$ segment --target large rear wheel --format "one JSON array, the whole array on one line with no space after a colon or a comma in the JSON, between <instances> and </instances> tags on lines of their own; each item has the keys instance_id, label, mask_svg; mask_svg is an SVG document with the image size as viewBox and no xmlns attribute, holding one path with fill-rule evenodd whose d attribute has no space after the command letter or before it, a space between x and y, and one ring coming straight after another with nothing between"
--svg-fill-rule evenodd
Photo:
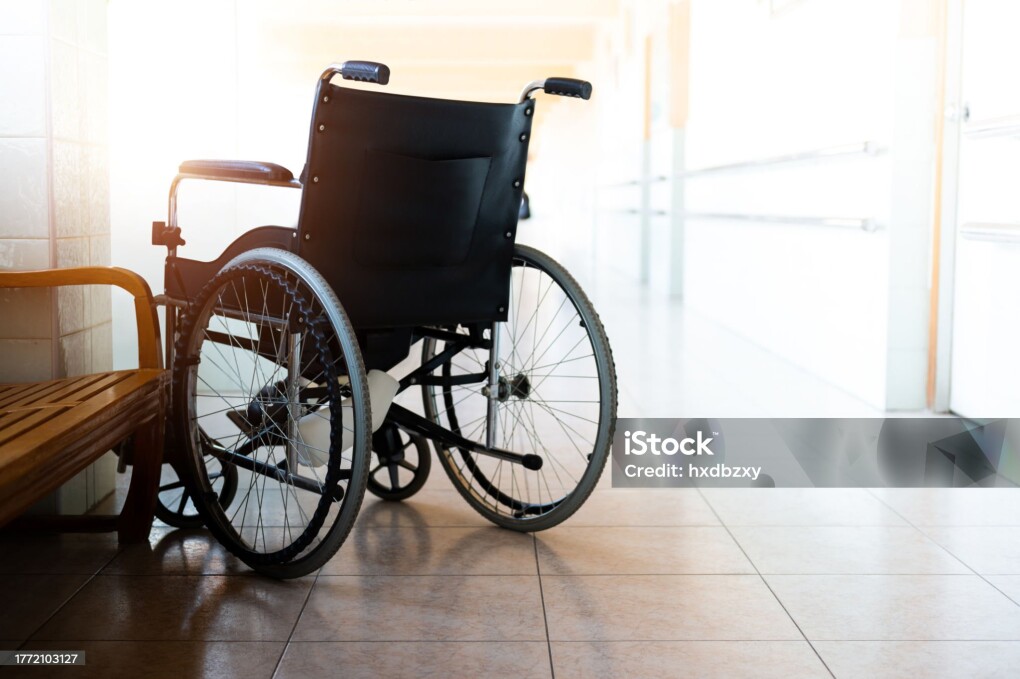
<instances>
[{"instance_id":1,"label":"large rear wheel","mask_svg":"<svg viewBox=\"0 0 1020 679\"><path fill-rule=\"evenodd\" d=\"M298 577L314 571L333 556L352 528L365 492L370 458L370 403L365 371L352 327L333 291L312 267L292 253L264 247L244 253L227 264L198 295L183 322L174 364L174 409L190 494L209 529L229 550L259 572L279 578ZM213 469L232 469L237 474L237 490L227 503L217 491Z\"/></svg>"},{"instance_id":2,"label":"large rear wheel","mask_svg":"<svg viewBox=\"0 0 1020 679\"><path fill-rule=\"evenodd\" d=\"M437 455L456 488L479 513L497 525L521 531L543 530L558 524L574 513L592 492L605 466L615 426L617 395L614 363L605 331L590 301L570 274L552 258L532 248L517 245L513 261L508 322L496 324L497 342L495 391L486 383L457 384L453 378L447 386L423 386L425 416L469 440L485 444L488 438L497 448L543 458L540 470L460 448L440 448ZM445 378L489 373L490 350L468 348L436 370ZM444 341L430 338L423 343L423 363L445 349Z\"/></svg>"}]
</instances>

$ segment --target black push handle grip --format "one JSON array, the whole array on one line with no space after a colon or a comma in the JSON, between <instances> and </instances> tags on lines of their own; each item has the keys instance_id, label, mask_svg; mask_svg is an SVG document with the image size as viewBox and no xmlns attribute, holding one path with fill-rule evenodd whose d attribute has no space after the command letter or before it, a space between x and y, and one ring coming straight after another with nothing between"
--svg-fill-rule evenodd
<instances>
[{"instance_id":1,"label":"black push handle grip","mask_svg":"<svg viewBox=\"0 0 1020 679\"><path fill-rule=\"evenodd\" d=\"M390 75L390 69L385 65L377 62L359 61L348 61L343 63L340 69L340 73L343 79L374 83L384 85L388 83Z\"/></svg>"},{"instance_id":2,"label":"black push handle grip","mask_svg":"<svg viewBox=\"0 0 1020 679\"><path fill-rule=\"evenodd\" d=\"M552 77L545 80L543 91L548 94L573 97L585 100L590 99L592 92L592 86L590 82L572 78Z\"/></svg>"}]
</instances>

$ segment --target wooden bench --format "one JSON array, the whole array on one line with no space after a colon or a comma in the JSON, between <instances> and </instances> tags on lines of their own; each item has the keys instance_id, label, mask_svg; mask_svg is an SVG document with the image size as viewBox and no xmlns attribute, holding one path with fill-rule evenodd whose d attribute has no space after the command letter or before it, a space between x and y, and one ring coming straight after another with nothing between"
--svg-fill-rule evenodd
<instances>
[{"instance_id":1,"label":"wooden bench","mask_svg":"<svg viewBox=\"0 0 1020 679\"><path fill-rule=\"evenodd\" d=\"M8 524L33 528L41 525L59 530L102 531L117 530L120 541L146 540L151 527L162 462L167 376L162 367L158 325L152 296L146 281L133 272L113 267L90 267L30 272L0 272L0 287L44 287L74 285L116 285L134 295L140 368L27 384L0 384L0 528ZM133 469L128 495L120 516L104 516L18 517L33 504L62 485L125 439L133 436ZM18 319L3 319L3 323L16 323Z\"/></svg>"}]
</instances>

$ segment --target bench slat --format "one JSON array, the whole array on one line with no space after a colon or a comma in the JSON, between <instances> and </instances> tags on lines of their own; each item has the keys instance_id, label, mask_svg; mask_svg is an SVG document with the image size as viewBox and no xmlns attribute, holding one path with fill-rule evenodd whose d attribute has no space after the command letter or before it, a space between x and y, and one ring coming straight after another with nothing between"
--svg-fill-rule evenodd
<instances>
[{"instance_id":1,"label":"bench slat","mask_svg":"<svg viewBox=\"0 0 1020 679\"><path fill-rule=\"evenodd\" d=\"M0 499L0 525L22 512L36 499L65 482L145 422L162 416L160 404L167 377L163 370L144 369L99 374L96 379L76 379L57 381L64 386L55 390L46 390L36 407L23 398L16 400L16 410L0 409L0 417L17 416L19 421L0 430ZM69 402L66 398L77 398L79 402Z\"/></svg>"},{"instance_id":2,"label":"bench slat","mask_svg":"<svg viewBox=\"0 0 1020 679\"><path fill-rule=\"evenodd\" d=\"M61 404L56 406L33 409L20 410L0 418L0 447L29 430L43 425L68 410L70 406Z\"/></svg>"},{"instance_id":3,"label":"bench slat","mask_svg":"<svg viewBox=\"0 0 1020 679\"><path fill-rule=\"evenodd\" d=\"M23 394L0 406L0 412L8 412L24 406L39 403L46 403L50 397L57 394L72 393L77 389L96 383L108 373L101 373L73 378L70 378L43 383L44 388L38 390L31 393Z\"/></svg>"},{"instance_id":4,"label":"bench slat","mask_svg":"<svg viewBox=\"0 0 1020 679\"><path fill-rule=\"evenodd\" d=\"M31 402L32 398L41 398L46 395L62 388L67 385L67 380L54 380L31 385L32 388L28 390L22 390L8 396L0 401L0 410L6 411L6 409L15 407L18 404ZM84 380L97 377L93 375L90 375L75 379Z\"/></svg>"}]
</instances>

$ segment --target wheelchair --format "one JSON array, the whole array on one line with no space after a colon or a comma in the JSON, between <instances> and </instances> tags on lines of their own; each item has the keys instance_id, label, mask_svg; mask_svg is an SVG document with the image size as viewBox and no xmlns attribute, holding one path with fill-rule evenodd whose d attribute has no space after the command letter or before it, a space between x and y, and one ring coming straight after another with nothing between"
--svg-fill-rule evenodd
<instances>
[{"instance_id":1,"label":"wheelchair","mask_svg":"<svg viewBox=\"0 0 1020 679\"><path fill-rule=\"evenodd\" d=\"M406 500L423 486L431 468L431 446L452 483L470 506L495 525L522 532L554 527L575 512L592 492L605 466L616 421L617 387L611 348L597 313L573 277L548 255L515 242L537 90L588 100L592 85L576 79L554 78L529 83L516 104L490 104L387 94L333 84L334 78L386 85L390 69L376 62L348 62L328 67L317 83L305 168L299 179L280 165L259 162L203 160L184 161L170 187L168 220L153 224L152 244L167 247L163 293L156 300L165 309L166 365L172 371L171 419L157 517L174 526L205 525L226 548L256 571L280 579L312 573L334 555L352 529L366 490L386 500ZM185 243L177 218L177 189L184 180L212 180L301 189L298 227L262 226L243 233L212 262L178 256ZM407 390L420 391L421 399L401 406L393 399Z\"/></svg>"}]
</instances>

